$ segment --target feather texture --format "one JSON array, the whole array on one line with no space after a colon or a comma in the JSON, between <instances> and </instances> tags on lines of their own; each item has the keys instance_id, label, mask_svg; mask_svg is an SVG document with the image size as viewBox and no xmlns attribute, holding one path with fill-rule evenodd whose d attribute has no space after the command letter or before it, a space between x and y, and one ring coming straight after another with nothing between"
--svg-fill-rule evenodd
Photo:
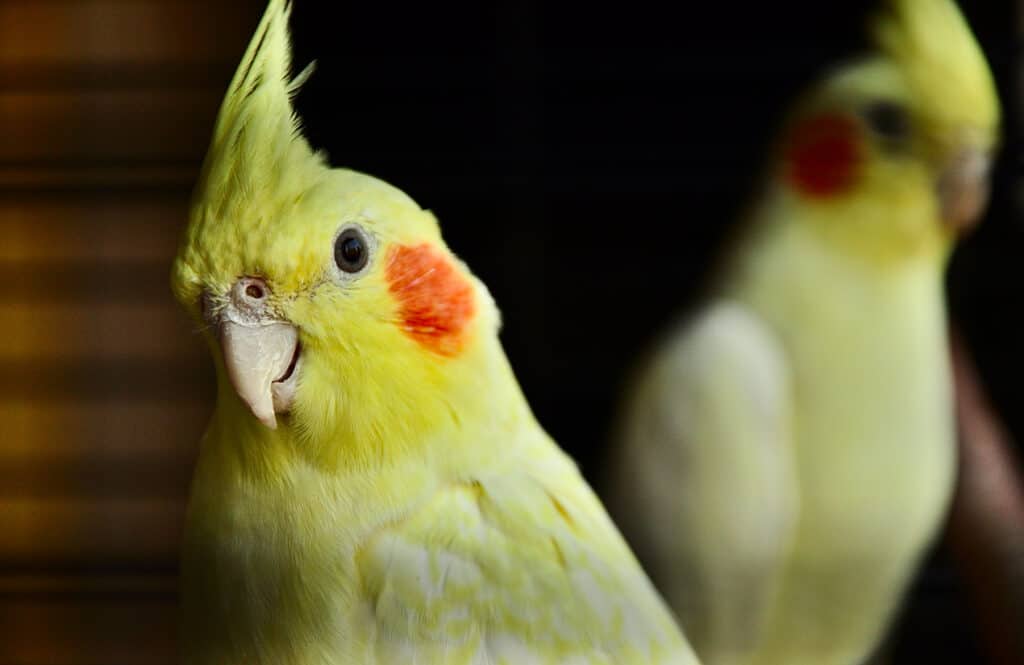
<instances>
[{"instance_id":1,"label":"feather texture","mask_svg":"<svg viewBox=\"0 0 1024 665\"><path fill-rule=\"evenodd\" d=\"M616 514L680 618L701 660L710 665L854 665L865 662L881 639L917 567L941 523L951 492L955 454L942 273L965 210L977 213L986 188L983 168L998 138L999 106L989 69L960 12L952 0L891 0L871 22L876 51L829 73L796 102L742 236L725 262L718 287L691 320L671 331L639 374L625 409L615 468Z\"/></svg>"},{"instance_id":2,"label":"feather texture","mask_svg":"<svg viewBox=\"0 0 1024 665\"><path fill-rule=\"evenodd\" d=\"M190 665L386 663L668 663L688 665L696 661L668 611L576 468L534 420L497 339L499 316L487 290L445 246L435 218L399 190L364 174L328 167L300 135L289 98L303 77L289 79L288 4L272 0L224 101L173 275L174 294L205 326L218 373L217 406L201 447L190 499L183 548L183 660ZM261 324L296 329L298 342L287 380L294 383L293 401L269 430L240 399L225 369L248 358L224 358L216 330L241 294L265 317L247 327L233 322L233 334L259 336ZM359 263L338 263L335 243L345 234L356 239ZM259 343L244 348L258 355Z\"/></svg>"}]
</instances>

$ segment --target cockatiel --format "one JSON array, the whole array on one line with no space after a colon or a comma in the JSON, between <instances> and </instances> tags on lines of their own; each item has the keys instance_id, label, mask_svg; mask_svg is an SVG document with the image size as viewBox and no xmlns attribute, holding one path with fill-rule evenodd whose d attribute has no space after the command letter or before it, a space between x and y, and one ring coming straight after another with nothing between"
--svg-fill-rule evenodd
<instances>
[{"instance_id":1,"label":"cockatiel","mask_svg":"<svg viewBox=\"0 0 1024 665\"><path fill-rule=\"evenodd\" d=\"M183 550L183 653L188 665L401 663L696 663L669 611L576 468L533 419L497 339L498 313L486 289L445 246L434 217L397 189L359 172L329 168L301 135L289 100L304 76L289 80L289 3L272 0L223 103L172 277L174 294L206 328L218 375L217 406L201 445L187 516Z\"/></svg>"},{"instance_id":2,"label":"cockatiel","mask_svg":"<svg viewBox=\"0 0 1024 665\"><path fill-rule=\"evenodd\" d=\"M943 286L944 267L958 232L978 217L986 201L988 164L997 141L1000 110L990 70L959 9L949 0L891 0L871 18L874 53L832 72L795 105L773 154L764 186L707 302L663 340L639 374L627 400L614 451L610 509L677 615L699 658L708 665L852 665L863 663L877 645L947 508L956 461Z\"/></svg>"}]
</instances>

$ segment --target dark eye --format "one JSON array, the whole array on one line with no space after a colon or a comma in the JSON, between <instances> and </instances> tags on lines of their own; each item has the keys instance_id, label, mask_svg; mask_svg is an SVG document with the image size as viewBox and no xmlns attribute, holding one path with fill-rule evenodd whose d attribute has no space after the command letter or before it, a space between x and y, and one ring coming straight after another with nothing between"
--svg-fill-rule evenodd
<instances>
[{"instance_id":1,"label":"dark eye","mask_svg":"<svg viewBox=\"0 0 1024 665\"><path fill-rule=\"evenodd\" d=\"M355 228L349 228L342 232L336 239L334 249L334 256L336 264L341 271L349 273L357 273L366 266L369 256L368 245L362 232Z\"/></svg>"},{"instance_id":2,"label":"dark eye","mask_svg":"<svg viewBox=\"0 0 1024 665\"><path fill-rule=\"evenodd\" d=\"M911 130L911 120L908 111L902 106L894 102L882 101L871 104L863 112L864 118L871 130L884 139L894 141L904 140L909 137Z\"/></svg>"}]
</instances>

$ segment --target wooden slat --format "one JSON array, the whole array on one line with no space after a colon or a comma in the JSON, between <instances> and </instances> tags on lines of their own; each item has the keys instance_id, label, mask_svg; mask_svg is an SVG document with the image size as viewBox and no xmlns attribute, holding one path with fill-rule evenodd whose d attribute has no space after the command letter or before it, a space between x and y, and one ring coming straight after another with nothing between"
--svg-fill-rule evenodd
<instances>
[{"instance_id":1,"label":"wooden slat","mask_svg":"<svg viewBox=\"0 0 1024 665\"><path fill-rule=\"evenodd\" d=\"M0 422L4 422L4 441L0 449L0 496L13 498L94 497L102 498L159 497L180 499L186 495L194 459L213 404L196 401L192 403L100 403L91 405L54 403L0 403Z\"/></svg>"},{"instance_id":2,"label":"wooden slat","mask_svg":"<svg viewBox=\"0 0 1024 665\"><path fill-rule=\"evenodd\" d=\"M0 401L13 402L77 402L91 404L115 402L132 403L156 401L189 402L196 400L208 401L213 399L213 371L208 359L184 359L173 362L100 359L84 358L73 361L18 360L0 363Z\"/></svg>"},{"instance_id":3,"label":"wooden slat","mask_svg":"<svg viewBox=\"0 0 1024 665\"><path fill-rule=\"evenodd\" d=\"M0 164L0 196L32 194L57 196L80 195L84 193L103 192L109 194L137 195L142 194L187 196L195 181L198 173L198 165L162 164L62 164L34 165L18 164L8 165Z\"/></svg>"},{"instance_id":4,"label":"wooden slat","mask_svg":"<svg viewBox=\"0 0 1024 665\"><path fill-rule=\"evenodd\" d=\"M47 359L62 358L71 359L80 357L121 359L126 358L179 362L183 360L194 362L205 357L205 345L195 325L176 304L168 301L153 304L125 305L102 303L90 306L39 304L0 306L0 327L5 333L4 342L0 346L0 360L8 356L25 359L38 358Z\"/></svg>"},{"instance_id":5,"label":"wooden slat","mask_svg":"<svg viewBox=\"0 0 1024 665\"><path fill-rule=\"evenodd\" d=\"M215 2L168 0L76 0L70 1L22 0L1 0L0 5L0 68L14 68L42 64L75 67L83 65L102 66L125 62L137 62L151 65L170 62L206 62L237 60L258 16L259 3L249 0L222 0Z\"/></svg>"},{"instance_id":6,"label":"wooden slat","mask_svg":"<svg viewBox=\"0 0 1024 665\"><path fill-rule=\"evenodd\" d=\"M31 498L0 498L0 569L29 565L37 567L100 564L107 565L174 565L177 558L185 505L184 498L164 499L61 499Z\"/></svg>"},{"instance_id":7,"label":"wooden slat","mask_svg":"<svg viewBox=\"0 0 1024 665\"><path fill-rule=\"evenodd\" d=\"M213 403L212 374L204 344L169 293L168 273L219 100L262 8L260 0L0 0L0 263L0 573L0 665L162 665L174 662L177 609L175 572L188 483L199 441Z\"/></svg>"},{"instance_id":8,"label":"wooden slat","mask_svg":"<svg viewBox=\"0 0 1024 665\"><path fill-rule=\"evenodd\" d=\"M119 359L128 358L175 362L187 357L205 357L204 345L195 325L169 297L164 302L129 304L107 303L80 304L44 303L0 303L0 361L20 359L71 360L82 357Z\"/></svg>"},{"instance_id":9,"label":"wooden slat","mask_svg":"<svg viewBox=\"0 0 1024 665\"><path fill-rule=\"evenodd\" d=\"M170 261L127 261L117 262L98 260L91 261L68 260L58 261L0 262L0 303L68 303L131 302L135 303L168 302L172 299L169 285Z\"/></svg>"},{"instance_id":10,"label":"wooden slat","mask_svg":"<svg viewBox=\"0 0 1024 665\"><path fill-rule=\"evenodd\" d=\"M155 90L134 91L7 92L0 94L0 127L6 128L0 147L0 163L8 166L30 164L61 165L69 161L102 164L126 161L148 163L160 162L198 163L203 156L222 92L214 90Z\"/></svg>"},{"instance_id":11,"label":"wooden slat","mask_svg":"<svg viewBox=\"0 0 1024 665\"><path fill-rule=\"evenodd\" d=\"M7 665L170 665L177 662L175 641L178 615L177 605L173 597L50 598L30 595L16 598L0 598L0 661Z\"/></svg>"},{"instance_id":12,"label":"wooden slat","mask_svg":"<svg viewBox=\"0 0 1024 665\"><path fill-rule=\"evenodd\" d=\"M159 598L173 600L177 593L177 575L172 570L139 572L130 571L113 573L92 568L87 576L79 572L68 572L61 570L43 573L30 568L0 572L0 598L12 599L29 596L44 596L50 598L82 598L104 596Z\"/></svg>"},{"instance_id":13,"label":"wooden slat","mask_svg":"<svg viewBox=\"0 0 1024 665\"><path fill-rule=\"evenodd\" d=\"M61 90L100 90L214 88L220 90L226 85L260 12L260 3L247 0L223 0L216 2L161 0L0 0L0 89L24 91Z\"/></svg>"},{"instance_id":14,"label":"wooden slat","mask_svg":"<svg viewBox=\"0 0 1024 665\"><path fill-rule=\"evenodd\" d=\"M61 499L82 501L105 500L179 499L183 501L187 496L192 470L192 457L184 455L182 450L170 450L144 457L138 456L111 457L97 454L63 455L57 459L48 459L45 455L28 456L13 460L0 460L0 499L37 500ZM67 434L64 438L71 439L73 435Z\"/></svg>"},{"instance_id":15,"label":"wooden slat","mask_svg":"<svg viewBox=\"0 0 1024 665\"><path fill-rule=\"evenodd\" d=\"M5 438L0 450L0 460L11 460L33 455L46 459L76 458L92 454L108 457L166 455L190 458L196 451L201 433L208 419L213 403L198 400L171 403L157 402L86 404L0 402L0 420L4 425Z\"/></svg>"},{"instance_id":16,"label":"wooden slat","mask_svg":"<svg viewBox=\"0 0 1024 665\"><path fill-rule=\"evenodd\" d=\"M32 197L21 195L0 198L0 261L56 261L79 260L124 261L170 261L175 252L179 236L186 222L187 200L185 196L171 196L127 197L114 195L103 197L92 196Z\"/></svg>"}]
</instances>

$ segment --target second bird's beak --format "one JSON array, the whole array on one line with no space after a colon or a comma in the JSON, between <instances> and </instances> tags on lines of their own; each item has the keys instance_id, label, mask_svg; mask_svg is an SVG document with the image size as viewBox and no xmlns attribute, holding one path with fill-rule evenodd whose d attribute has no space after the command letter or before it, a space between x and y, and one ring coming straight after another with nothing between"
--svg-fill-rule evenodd
<instances>
[{"instance_id":1,"label":"second bird's beak","mask_svg":"<svg viewBox=\"0 0 1024 665\"><path fill-rule=\"evenodd\" d=\"M955 232L963 232L972 228L980 219L987 205L989 197L989 176L991 165L991 160L988 152L979 148L967 148L956 154L941 175L938 185L938 192L943 222Z\"/></svg>"},{"instance_id":2,"label":"second bird's beak","mask_svg":"<svg viewBox=\"0 0 1024 665\"><path fill-rule=\"evenodd\" d=\"M227 374L237 394L259 421L272 430L277 427L276 414L288 411L294 398L296 366L299 359L298 333L294 326L286 322L270 318L266 310L266 300L270 292L263 281L253 278L243 278L233 287L228 305L222 313L219 324L219 338Z\"/></svg>"}]
</instances>

